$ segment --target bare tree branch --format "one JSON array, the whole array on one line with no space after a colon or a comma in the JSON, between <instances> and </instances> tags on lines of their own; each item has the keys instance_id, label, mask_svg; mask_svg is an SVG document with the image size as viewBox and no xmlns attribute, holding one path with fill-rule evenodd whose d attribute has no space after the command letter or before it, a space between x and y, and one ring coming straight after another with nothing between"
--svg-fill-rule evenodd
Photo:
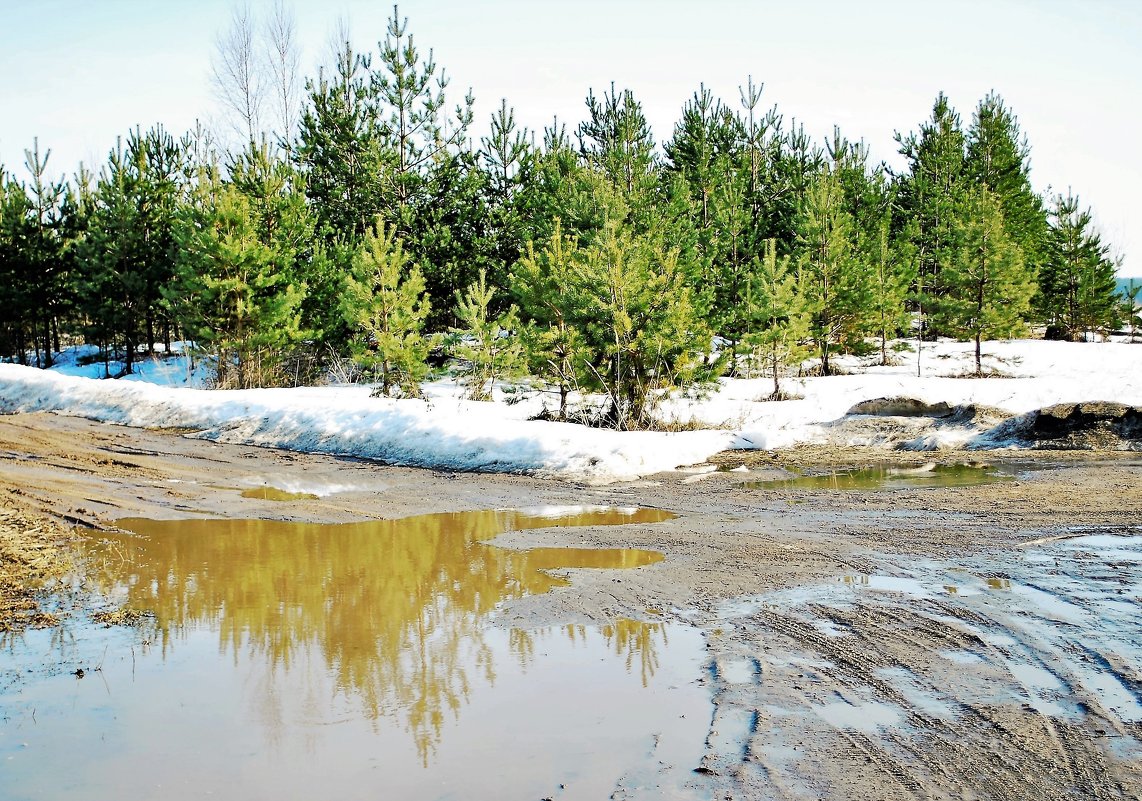
<instances>
[{"instance_id":1,"label":"bare tree branch","mask_svg":"<svg viewBox=\"0 0 1142 801\"><path fill-rule=\"evenodd\" d=\"M281 141L288 148L296 133L299 115L299 69L300 57L296 36L294 13L292 7L286 7L284 0L275 0L265 26L266 46L266 56L272 81L276 131Z\"/></svg>"},{"instance_id":2,"label":"bare tree branch","mask_svg":"<svg viewBox=\"0 0 1142 801\"><path fill-rule=\"evenodd\" d=\"M264 91L264 69L257 56L255 21L249 6L243 5L234 9L229 29L219 35L215 43L215 56L212 62L212 82L217 99L235 132L246 137L249 142L256 142L261 133L260 117Z\"/></svg>"}]
</instances>

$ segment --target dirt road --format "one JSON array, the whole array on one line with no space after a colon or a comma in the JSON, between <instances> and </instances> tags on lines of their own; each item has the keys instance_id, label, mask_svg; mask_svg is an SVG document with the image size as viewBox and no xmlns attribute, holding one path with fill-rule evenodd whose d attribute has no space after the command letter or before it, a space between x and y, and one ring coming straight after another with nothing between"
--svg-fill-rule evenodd
<instances>
[{"instance_id":1,"label":"dirt road","mask_svg":"<svg viewBox=\"0 0 1142 801\"><path fill-rule=\"evenodd\" d=\"M512 476L436 473L326 457L214 444L168 432L135 430L51 415L0 416L0 494L14 509L101 528L121 517L169 518L210 515L337 522L442 511L572 504L641 505L670 509L680 516L664 524L521 531L499 537L502 546L569 545L652 548L666 554L666 561L634 571L576 571L570 586L514 602L499 623L524 627L663 615L702 627L708 643L707 681L715 706L705 757L690 788L696 798L1018 798L1142 798L1142 493L1142 466L1125 455L1060 453L938 454L939 462L977 460L1017 467L1014 480L967 487L843 491L757 484L798 472L895 460L904 471L934 457L824 449L721 455L721 470L705 468L601 487ZM320 497L286 503L242 497L243 490L265 485Z\"/></svg>"}]
</instances>

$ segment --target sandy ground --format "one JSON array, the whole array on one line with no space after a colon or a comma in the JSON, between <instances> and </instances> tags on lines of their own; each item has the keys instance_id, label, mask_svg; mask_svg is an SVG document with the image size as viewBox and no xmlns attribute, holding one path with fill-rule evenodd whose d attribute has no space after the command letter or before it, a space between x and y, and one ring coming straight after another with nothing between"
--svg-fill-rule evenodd
<instances>
[{"instance_id":1,"label":"sandy ground","mask_svg":"<svg viewBox=\"0 0 1142 801\"><path fill-rule=\"evenodd\" d=\"M1060 452L896 454L822 448L720 455L721 471L672 473L621 484L590 486L513 476L442 473L199 441L174 432L127 429L78 419L36 414L0 417L0 497L10 507L94 527L113 526L115 518L219 515L332 522L459 510L588 503L663 507L681 515L663 524L514 532L496 540L503 546L568 545L649 547L667 555L660 564L629 571L577 571L571 586L518 602L503 611L502 625L535 626L663 614L701 627L707 633L708 682L715 707L705 756L692 785L695 797L816 799L1043 798L1129 799L1142 797L1142 568L1137 550L1111 549L1113 556L1073 544L1075 533L1109 535L1133 543L1141 533L1142 469L1137 455ZM768 478L887 460L909 467L929 459L1023 464L1029 469L1015 481L964 488L842 492L744 486ZM331 497L285 504L240 497L241 490L265 484L289 491L337 491Z\"/></svg>"}]
</instances>

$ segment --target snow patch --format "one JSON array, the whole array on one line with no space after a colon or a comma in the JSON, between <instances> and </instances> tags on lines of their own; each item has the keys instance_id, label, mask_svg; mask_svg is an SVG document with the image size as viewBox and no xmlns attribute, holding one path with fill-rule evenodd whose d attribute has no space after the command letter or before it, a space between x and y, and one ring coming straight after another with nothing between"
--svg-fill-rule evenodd
<instances>
[{"instance_id":1,"label":"snow patch","mask_svg":"<svg viewBox=\"0 0 1142 801\"><path fill-rule=\"evenodd\" d=\"M564 423L528 420L541 410L545 396L533 392L517 403L478 403L464 401L455 382L444 379L424 386L428 401L370 398L368 386L222 391L200 390L186 358L178 355L139 363L140 374L129 381L101 381L102 364L83 364L93 353L76 350L61 356L59 367L49 371L0 364L0 411L51 411L132 426L188 428L209 440L369 458L395 464L442 469L524 473L597 482L627 480L687 465L700 465L722 449L782 449L809 442L927 450L948 448L1026 446L1026 414L1058 404L1098 400L1142 407L1142 346L1123 343L1072 343L1037 341L986 342L987 378L963 377L974 368L973 344L945 341L924 344L918 378L914 352L898 365L880 366L867 359L845 357L834 361L842 375L783 379L782 388L798 400L763 401L772 391L771 379L723 379L710 397L668 399L661 410L666 419L703 421L719 430L676 432L617 432Z\"/></svg>"}]
</instances>

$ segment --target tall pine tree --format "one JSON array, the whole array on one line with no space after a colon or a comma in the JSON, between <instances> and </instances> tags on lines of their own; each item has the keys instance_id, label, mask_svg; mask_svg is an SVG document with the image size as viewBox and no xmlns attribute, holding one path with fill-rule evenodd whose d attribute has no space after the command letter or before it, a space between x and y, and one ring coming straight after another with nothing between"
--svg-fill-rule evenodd
<instances>
[{"instance_id":1,"label":"tall pine tree","mask_svg":"<svg viewBox=\"0 0 1142 801\"><path fill-rule=\"evenodd\" d=\"M946 290L936 306L936 321L959 339L974 341L975 372L982 375L981 340L1016 336L1025 330L1024 318L1028 311L1035 286L1023 263L1022 251L1005 231L1000 203L984 186L964 193L953 234L954 239L941 270Z\"/></svg>"}]
</instances>

